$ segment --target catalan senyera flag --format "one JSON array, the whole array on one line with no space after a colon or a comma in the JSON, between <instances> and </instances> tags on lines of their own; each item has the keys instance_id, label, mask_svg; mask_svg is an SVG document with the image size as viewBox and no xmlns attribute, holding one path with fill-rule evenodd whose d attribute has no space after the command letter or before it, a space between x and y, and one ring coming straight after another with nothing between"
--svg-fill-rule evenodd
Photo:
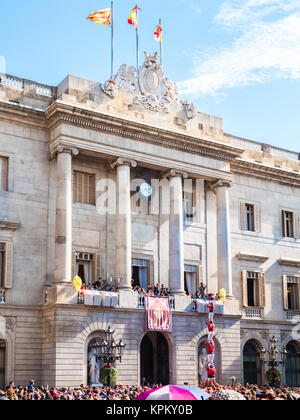
<instances>
[{"instance_id":1,"label":"catalan senyera flag","mask_svg":"<svg viewBox=\"0 0 300 420\"><path fill-rule=\"evenodd\" d=\"M154 33L154 38L156 41L161 43L162 41L162 31L163 29L161 25L158 25Z\"/></svg>"},{"instance_id":2,"label":"catalan senyera flag","mask_svg":"<svg viewBox=\"0 0 300 420\"><path fill-rule=\"evenodd\" d=\"M141 12L142 8L141 10L137 5L132 11L128 19L128 23L132 25L133 25L136 30L138 29L138 24L137 11L140 10Z\"/></svg>"},{"instance_id":3,"label":"catalan senyera flag","mask_svg":"<svg viewBox=\"0 0 300 420\"><path fill-rule=\"evenodd\" d=\"M93 13L87 17L87 19L94 22L98 24L111 26L111 8L107 8L107 9L100 10Z\"/></svg>"}]
</instances>

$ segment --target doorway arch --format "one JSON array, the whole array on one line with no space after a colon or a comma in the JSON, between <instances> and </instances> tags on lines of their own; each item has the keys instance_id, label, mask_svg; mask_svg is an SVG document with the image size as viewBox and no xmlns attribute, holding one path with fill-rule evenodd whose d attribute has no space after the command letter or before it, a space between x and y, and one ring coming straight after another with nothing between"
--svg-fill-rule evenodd
<instances>
[{"instance_id":1,"label":"doorway arch","mask_svg":"<svg viewBox=\"0 0 300 420\"><path fill-rule=\"evenodd\" d=\"M170 350L168 341L162 333L158 332L148 332L142 339L140 347L140 372L141 384L157 384L168 385L170 382Z\"/></svg>"},{"instance_id":2,"label":"doorway arch","mask_svg":"<svg viewBox=\"0 0 300 420\"><path fill-rule=\"evenodd\" d=\"M207 374L206 370L207 360L208 353L205 344L208 340L208 336L203 336L200 340L197 347L198 375L198 383L199 385L207 380ZM215 352L214 363L216 370L216 382L220 383L222 382L221 377L221 353L220 344L218 340L214 337Z\"/></svg>"},{"instance_id":3,"label":"doorway arch","mask_svg":"<svg viewBox=\"0 0 300 420\"><path fill-rule=\"evenodd\" d=\"M260 359L259 352L260 346L258 342L252 339L245 343L243 350L243 364L244 384L254 384L261 385L263 376L262 371L262 364Z\"/></svg>"},{"instance_id":4,"label":"doorway arch","mask_svg":"<svg viewBox=\"0 0 300 420\"><path fill-rule=\"evenodd\" d=\"M6 365L6 344L5 340L0 339L0 389L3 390L6 384L5 385Z\"/></svg>"},{"instance_id":5,"label":"doorway arch","mask_svg":"<svg viewBox=\"0 0 300 420\"><path fill-rule=\"evenodd\" d=\"M287 352L287 357L285 365L285 369L286 383L287 385L292 387L299 386L300 384L300 347L299 343L292 341L287 344L286 348L288 353Z\"/></svg>"}]
</instances>

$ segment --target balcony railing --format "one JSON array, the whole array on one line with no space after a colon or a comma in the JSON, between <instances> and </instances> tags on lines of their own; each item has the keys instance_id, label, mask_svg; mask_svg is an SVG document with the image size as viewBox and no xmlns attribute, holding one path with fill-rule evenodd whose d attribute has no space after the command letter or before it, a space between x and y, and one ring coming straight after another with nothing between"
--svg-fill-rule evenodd
<instances>
[{"instance_id":1,"label":"balcony railing","mask_svg":"<svg viewBox=\"0 0 300 420\"><path fill-rule=\"evenodd\" d=\"M286 320L289 321L290 321L294 323L300 323L300 311L287 311L286 314Z\"/></svg>"},{"instance_id":2,"label":"balcony railing","mask_svg":"<svg viewBox=\"0 0 300 420\"><path fill-rule=\"evenodd\" d=\"M0 289L0 305L3 304L7 303L5 301L5 291L4 289Z\"/></svg>"},{"instance_id":3,"label":"balcony railing","mask_svg":"<svg viewBox=\"0 0 300 420\"><path fill-rule=\"evenodd\" d=\"M263 310L260 308L246 308L244 311L244 317L248 319L263 319Z\"/></svg>"}]
</instances>

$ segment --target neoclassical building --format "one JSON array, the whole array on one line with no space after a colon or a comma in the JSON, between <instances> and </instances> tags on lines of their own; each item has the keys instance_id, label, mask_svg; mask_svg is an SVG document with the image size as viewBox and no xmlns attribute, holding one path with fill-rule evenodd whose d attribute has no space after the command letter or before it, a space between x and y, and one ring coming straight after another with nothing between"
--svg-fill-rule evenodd
<instances>
[{"instance_id":1,"label":"neoclassical building","mask_svg":"<svg viewBox=\"0 0 300 420\"><path fill-rule=\"evenodd\" d=\"M287 362L282 371L284 383L300 385L300 229L299 222L300 200L300 167L297 153L234 136L223 131L222 119L199 112L193 104L179 99L176 85L165 76L156 55L147 55L137 74L133 67L121 66L114 79L101 84L69 75L57 88L3 74L0 75L0 387L11 380L24 385L33 377L40 384L77 386L91 381L88 362L92 343L102 338L106 328L111 325L116 340L122 339L127 344L122 362L117 362L120 383L137 384L147 377L158 383L197 384L201 378L201 360L207 333L205 322L208 314L199 310L191 297L203 282L211 294L226 289L227 297L223 314L215 314L217 381L227 384L233 376L244 382L264 382L264 368L257 351L268 347L268 339L276 336L280 348L288 348ZM169 287L172 307L172 331L147 331L145 300L131 289L134 284L144 288L156 284ZM71 282L77 274L90 286L100 277L105 284L117 286L117 300L89 299L79 295Z\"/></svg>"}]
</instances>

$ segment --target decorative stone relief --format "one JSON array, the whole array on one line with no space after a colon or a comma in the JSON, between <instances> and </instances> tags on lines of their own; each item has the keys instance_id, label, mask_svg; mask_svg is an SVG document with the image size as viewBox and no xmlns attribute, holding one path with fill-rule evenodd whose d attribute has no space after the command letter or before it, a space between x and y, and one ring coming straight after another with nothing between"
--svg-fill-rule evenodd
<instances>
[{"instance_id":1,"label":"decorative stone relief","mask_svg":"<svg viewBox=\"0 0 300 420\"><path fill-rule=\"evenodd\" d=\"M142 105L147 109L157 112L165 111L169 115L169 111L165 103L159 99L159 97L154 95L150 95L148 96L141 96L137 97L133 100L133 104L138 105Z\"/></svg>"},{"instance_id":2,"label":"decorative stone relief","mask_svg":"<svg viewBox=\"0 0 300 420\"><path fill-rule=\"evenodd\" d=\"M101 88L104 93L113 99L115 99L118 95L118 87L116 81L110 79L105 82L105 83L100 85Z\"/></svg>"},{"instance_id":3,"label":"decorative stone relief","mask_svg":"<svg viewBox=\"0 0 300 420\"><path fill-rule=\"evenodd\" d=\"M198 112L195 106L186 101L182 103L179 101L178 90L176 84L164 76L162 67L158 62L159 57L157 52L151 55L145 52L145 59L144 63L139 69L138 74L134 66L128 67L125 64L120 67L113 79L109 79L105 83L100 85L103 92L112 99L117 97L120 89L135 95L132 101L131 105L135 105L142 106L149 111L170 113L168 106L172 104L176 104L184 108L188 119L194 118Z\"/></svg>"},{"instance_id":4,"label":"decorative stone relief","mask_svg":"<svg viewBox=\"0 0 300 420\"><path fill-rule=\"evenodd\" d=\"M195 118L197 115L198 111L195 105L186 100L187 101L182 101L181 104L183 105L186 115L189 120Z\"/></svg>"},{"instance_id":5,"label":"decorative stone relief","mask_svg":"<svg viewBox=\"0 0 300 420\"><path fill-rule=\"evenodd\" d=\"M15 320L11 318L6 318L6 329L12 331L14 330L15 322Z\"/></svg>"}]
</instances>

